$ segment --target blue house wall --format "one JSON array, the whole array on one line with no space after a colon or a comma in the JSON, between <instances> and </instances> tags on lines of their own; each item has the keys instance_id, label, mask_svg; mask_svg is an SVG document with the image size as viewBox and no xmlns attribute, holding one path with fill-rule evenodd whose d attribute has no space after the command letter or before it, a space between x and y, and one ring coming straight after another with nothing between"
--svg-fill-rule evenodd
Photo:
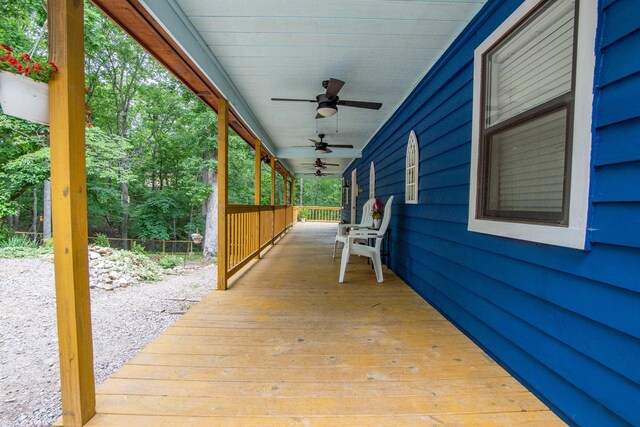
<instances>
[{"instance_id":1,"label":"blue house wall","mask_svg":"<svg viewBox=\"0 0 640 427\"><path fill-rule=\"evenodd\" d=\"M358 211L368 198L369 166L372 160L376 168L376 195L384 201L395 194L391 230L391 269L570 423L588 426L640 425L640 0L601 0L599 4L592 151L590 194L588 250L577 250L486 235L467 231L471 141L473 50L521 4L521 0L490 0L400 107L343 175L350 181L352 168L357 168L357 182L364 187L358 198ZM420 150L419 205L404 204L405 152L411 129L417 133Z\"/></svg>"}]
</instances>

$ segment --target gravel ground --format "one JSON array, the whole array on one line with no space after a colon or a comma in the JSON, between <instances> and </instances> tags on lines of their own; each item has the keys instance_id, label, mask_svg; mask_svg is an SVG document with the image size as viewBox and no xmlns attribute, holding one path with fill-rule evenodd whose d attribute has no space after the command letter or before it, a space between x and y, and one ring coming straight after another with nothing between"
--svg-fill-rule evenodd
<instances>
[{"instance_id":1,"label":"gravel ground","mask_svg":"<svg viewBox=\"0 0 640 427\"><path fill-rule=\"evenodd\" d=\"M61 414L53 265L45 259L0 259L0 426L50 426ZM193 303L188 300L199 300L213 288L216 281L215 265L187 271L183 274L166 276L159 282L143 283L110 291L99 289L91 289L93 341L96 384L99 384L178 318L177 312L186 311Z\"/></svg>"}]
</instances>

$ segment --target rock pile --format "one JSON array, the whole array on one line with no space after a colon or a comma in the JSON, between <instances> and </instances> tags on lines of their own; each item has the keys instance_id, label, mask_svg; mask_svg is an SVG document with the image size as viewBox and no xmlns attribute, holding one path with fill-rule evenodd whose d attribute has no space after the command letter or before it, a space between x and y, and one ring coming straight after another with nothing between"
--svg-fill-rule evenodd
<instances>
[{"instance_id":1,"label":"rock pile","mask_svg":"<svg viewBox=\"0 0 640 427\"><path fill-rule=\"evenodd\" d=\"M162 269L145 255L141 254L104 247L93 246L89 248L89 264L90 288L99 288L107 290L112 290L116 288L125 287L144 281L152 281L159 280L162 273Z\"/></svg>"}]
</instances>

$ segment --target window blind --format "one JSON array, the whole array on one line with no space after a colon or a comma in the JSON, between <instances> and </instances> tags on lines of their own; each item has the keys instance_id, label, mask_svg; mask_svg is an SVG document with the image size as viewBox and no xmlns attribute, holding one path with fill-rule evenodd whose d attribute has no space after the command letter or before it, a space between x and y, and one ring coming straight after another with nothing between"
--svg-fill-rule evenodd
<instances>
[{"instance_id":1,"label":"window blind","mask_svg":"<svg viewBox=\"0 0 640 427\"><path fill-rule=\"evenodd\" d=\"M486 99L486 126L489 127L571 91L572 83L574 20L575 0L558 0L542 10L499 45L486 57L487 64Z\"/></svg>"}]
</instances>

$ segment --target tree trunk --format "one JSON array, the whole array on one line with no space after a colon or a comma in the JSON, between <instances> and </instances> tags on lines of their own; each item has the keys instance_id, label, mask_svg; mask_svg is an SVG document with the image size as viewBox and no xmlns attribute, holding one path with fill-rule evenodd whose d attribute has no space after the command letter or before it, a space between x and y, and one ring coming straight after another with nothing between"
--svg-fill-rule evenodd
<instances>
[{"instance_id":1,"label":"tree trunk","mask_svg":"<svg viewBox=\"0 0 640 427\"><path fill-rule=\"evenodd\" d=\"M124 182L121 185L121 199L123 211L121 224L120 231L121 238L126 240L123 240L123 249L129 249L128 244L128 233L129 211L129 207L130 201L128 183Z\"/></svg>"},{"instance_id":2,"label":"tree trunk","mask_svg":"<svg viewBox=\"0 0 640 427\"><path fill-rule=\"evenodd\" d=\"M299 206L303 206L304 205L303 200L303 178L300 179L299 198Z\"/></svg>"},{"instance_id":3,"label":"tree trunk","mask_svg":"<svg viewBox=\"0 0 640 427\"><path fill-rule=\"evenodd\" d=\"M34 240L37 240L38 226L38 200L37 189L38 188L34 187L33 192L33 199L32 220L32 224L31 228L34 234L33 233Z\"/></svg>"},{"instance_id":4,"label":"tree trunk","mask_svg":"<svg viewBox=\"0 0 640 427\"><path fill-rule=\"evenodd\" d=\"M51 239L52 235L51 210L51 184L50 177L44 181L43 200L43 242L48 243Z\"/></svg>"},{"instance_id":5,"label":"tree trunk","mask_svg":"<svg viewBox=\"0 0 640 427\"><path fill-rule=\"evenodd\" d=\"M218 255L218 237L217 233L218 221L218 212L217 208L218 200L218 172L211 169L208 174L208 182L211 186L212 191L206 203L206 218L203 245L202 244L204 259L209 259Z\"/></svg>"}]
</instances>

